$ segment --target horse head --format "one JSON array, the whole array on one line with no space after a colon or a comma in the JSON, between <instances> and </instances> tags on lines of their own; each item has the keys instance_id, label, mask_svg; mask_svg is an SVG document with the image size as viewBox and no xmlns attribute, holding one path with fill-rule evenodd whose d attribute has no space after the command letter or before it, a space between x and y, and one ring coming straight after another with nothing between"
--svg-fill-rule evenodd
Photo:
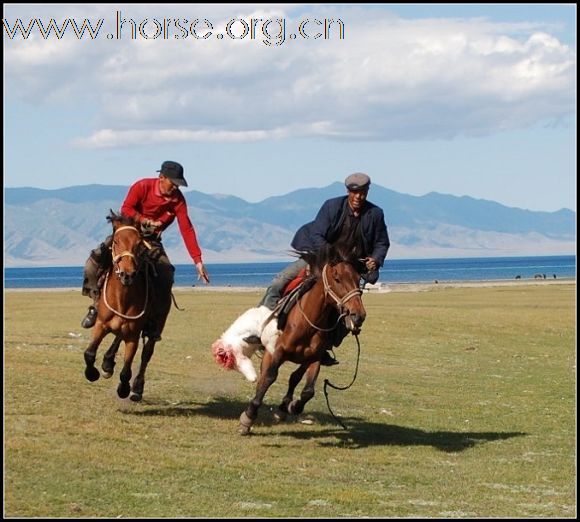
<instances>
[{"instance_id":1,"label":"horse head","mask_svg":"<svg viewBox=\"0 0 580 522\"><path fill-rule=\"evenodd\" d=\"M125 216L116 214L111 210L110 215L106 218L112 223L113 229L112 258L115 273L124 286L130 286L133 282L140 268L144 244L143 246L140 230L134 220Z\"/></svg>"},{"instance_id":2,"label":"horse head","mask_svg":"<svg viewBox=\"0 0 580 522\"><path fill-rule=\"evenodd\" d=\"M322 270L322 275L326 297L336 308L340 315L344 316L346 328L354 334L358 334L366 317L366 311L361 299L362 291L360 288L360 274L350 262L342 261L334 265L326 264Z\"/></svg>"},{"instance_id":3,"label":"horse head","mask_svg":"<svg viewBox=\"0 0 580 522\"><path fill-rule=\"evenodd\" d=\"M330 245L313 252L302 253L301 257L308 262L313 277L322 279L324 287L325 299L330 305L334 306L340 315L344 318L347 329L353 333L358 334L366 317L366 311L362 302L362 292L360 285L361 262L353 250L340 244Z\"/></svg>"}]
</instances>

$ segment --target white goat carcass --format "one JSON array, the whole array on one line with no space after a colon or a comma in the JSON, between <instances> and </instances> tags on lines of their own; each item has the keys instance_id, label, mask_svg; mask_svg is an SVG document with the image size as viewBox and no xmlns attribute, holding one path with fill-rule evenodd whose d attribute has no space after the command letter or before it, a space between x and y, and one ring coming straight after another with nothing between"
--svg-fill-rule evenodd
<instances>
[{"instance_id":1,"label":"white goat carcass","mask_svg":"<svg viewBox=\"0 0 580 522\"><path fill-rule=\"evenodd\" d=\"M276 327L276 318L271 319L266 325L264 325L273 312L264 306L248 309L232 323L232 324L212 345L212 351L216 362L227 369L234 369L243 374L245 378L251 382L256 382L257 376L251 358L258 349L265 348L272 351L279 332Z\"/></svg>"}]
</instances>

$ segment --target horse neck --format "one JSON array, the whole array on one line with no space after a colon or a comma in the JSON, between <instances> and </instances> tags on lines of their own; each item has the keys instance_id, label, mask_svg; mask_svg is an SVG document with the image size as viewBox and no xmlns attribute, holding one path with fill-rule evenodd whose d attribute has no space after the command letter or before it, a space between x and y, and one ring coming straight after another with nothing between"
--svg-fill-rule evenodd
<instances>
[{"instance_id":1,"label":"horse neck","mask_svg":"<svg viewBox=\"0 0 580 522\"><path fill-rule=\"evenodd\" d=\"M144 273L146 269L144 266L138 273L131 286L124 286L114 272L114 268L111 268L108 274L107 288L102 289L106 292L106 298L109 305L117 311L125 315L133 315L135 311L140 312L144 305L147 292L146 284L149 284Z\"/></svg>"},{"instance_id":2,"label":"horse neck","mask_svg":"<svg viewBox=\"0 0 580 522\"><path fill-rule=\"evenodd\" d=\"M323 322L333 308L331 304L327 302L322 277L319 277L311 289L302 296L300 305L310 321L320 326L323 326Z\"/></svg>"}]
</instances>

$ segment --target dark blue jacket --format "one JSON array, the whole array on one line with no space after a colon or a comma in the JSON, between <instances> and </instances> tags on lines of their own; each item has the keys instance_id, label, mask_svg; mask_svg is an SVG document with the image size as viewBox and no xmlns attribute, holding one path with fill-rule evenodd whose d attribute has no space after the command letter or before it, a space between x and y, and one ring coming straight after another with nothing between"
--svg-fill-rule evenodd
<instances>
[{"instance_id":1,"label":"dark blue jacket","mask_svg":"<svg viewBox=\"0 0 580 522\"><path fill-rule=\"evenodd\" d=\"M348 212L348 196L343 196L328 200L323 204L314 221L306 224L297 231L291 244L293 248L299 251L315 250L327 244L332 244L339 236L343 213ZM383 265L390 243L382 209L366 200L361 213L361 224L365 257L373 257L379 266Z\"/></svg>"}]
</instances>

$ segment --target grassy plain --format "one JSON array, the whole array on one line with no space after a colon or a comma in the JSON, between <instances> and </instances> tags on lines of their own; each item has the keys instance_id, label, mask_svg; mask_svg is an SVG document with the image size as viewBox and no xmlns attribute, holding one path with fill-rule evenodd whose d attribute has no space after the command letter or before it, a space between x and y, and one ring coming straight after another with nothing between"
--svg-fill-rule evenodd
<instances>
[{"instance_id":1,"label":"grassy plain","mask_svg":"<svg viewBox=\"0 0 580 522\"><path fill-rule=\"evenodd\" d=\"M78 325L89 302L76 291L5 292L4 379L4 517L314 517L440 517L444 518L497 517L576 518L576 284L572 284L436 289L432 291L364 294L368 315L361 337L361 357L358 378L348 391L329 390L331 407L348 427L346 432L331 419L322 390L324 377L341 386L352 379L356 358L355 340L348 338L336 352L341 365L322 370L315 396L302 416L283 424L274 423L272 413L284 393L292 364L284 365L279 378L267 395L252 437L237 435L237 419L255 390L239 373L225 371L214 363L209 346L240 313L259 301L258 292L177 291L176 297L184 312L173 309L165 332L148 369L143 402L138 404L116 398L120 358L114 378L90 383L84 379L83 353L90 335ZM97 358L99 368L104 345Z\"/></svg>"}]
</instances>

